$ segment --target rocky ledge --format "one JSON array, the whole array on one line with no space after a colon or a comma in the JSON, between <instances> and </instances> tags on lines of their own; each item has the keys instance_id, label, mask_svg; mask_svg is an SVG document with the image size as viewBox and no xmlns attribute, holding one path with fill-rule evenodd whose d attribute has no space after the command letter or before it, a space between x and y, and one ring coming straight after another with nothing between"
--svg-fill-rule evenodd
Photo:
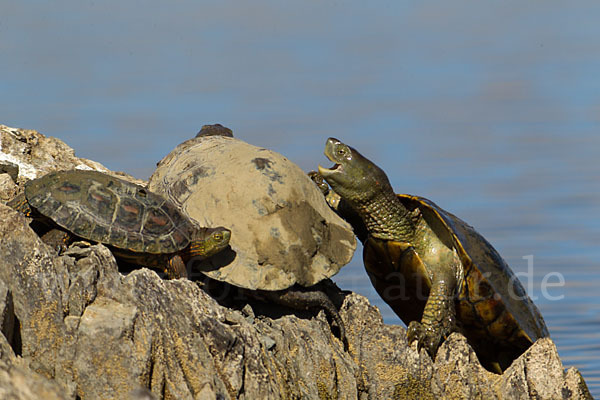
<instances>
[{"instance_id":1,"label":"rocky ledge","mask_svg":"<svg viewBox=\"0 0 600 400\"><path fill-rule=\"evenodd\" d=\"M347 328L348 352L333 333L324 313L300 313L278 306L236 296L211 297L204 288L206 282L183 279L167 281L150 269L120 270L110 251L105 246L76 243L60 256L42 242L30 228L25 217L0 203L0 398L5 399L163 399L437 399L441 398L520 399L591 399L583 378L574 367L565 371L551 338L538 341L502 375L495 375L483 369L463 336L455 333L442 345L434 362L426 353L407 345L405 328L383 324L379 311L362 296L337 289L341 316ZM36 132L0 126L0 199L5 200L15 195L24 179L38 176L55 169L86 168L108 171L100 164L75 157L72 149L57 139L47 138Z\"/></svg>"}]
</instances>

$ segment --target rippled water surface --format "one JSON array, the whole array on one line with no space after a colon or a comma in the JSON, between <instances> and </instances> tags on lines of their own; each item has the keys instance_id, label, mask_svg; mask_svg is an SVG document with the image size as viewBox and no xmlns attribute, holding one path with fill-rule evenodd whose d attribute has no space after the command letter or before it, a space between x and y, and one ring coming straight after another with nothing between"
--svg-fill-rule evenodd
<instances>
[{"instance_id":1,"label":"rippled water surface","mask_svg":"<svg viewBox=\"0 0 600 400\"><path fill-rule=\"evenodd\" d=\"M0 8L0 124L37 130L65 141L80 155L147 179L157 161L182 141L193 136L203 124L219 122L233 129L236 136L253 144L276 149L307 170L329 163L321 153L327 136L336 136L359 150L386 170L397 191L425 196L470 223L493 244L522 279L545 318L565 365L579 367L595 395L600 397L600 246L600 38L600 6L597 1L561 2L490 2L320 1L286 2L259 0L248 2L191 1L69 1L57 2L4 2ZM341 287L365 294L382 310L387 323L401 323L374 293L363 270L359 250L354 261L335 278Z\"/></svg>"}]
</instances>

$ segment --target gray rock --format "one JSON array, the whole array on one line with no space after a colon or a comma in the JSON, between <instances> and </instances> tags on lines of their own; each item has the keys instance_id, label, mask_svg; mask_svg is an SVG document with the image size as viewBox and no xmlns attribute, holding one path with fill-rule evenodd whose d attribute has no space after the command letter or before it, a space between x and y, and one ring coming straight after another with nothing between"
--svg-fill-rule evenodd
<instances>
[{"instance_id":1,"label":"gray rock","mask_svg":"<svg viewBox=\"0 0 600 400\"><path fill-rule=\"evenodd\" d=\"M8 161L4 161L0 162L0 174L4 174L5 173L9 175L12 180L16 183L19 173L19 167L18 165Z\"/></svg>"},{"instance_id":2,"label":"gray rock","mask_svg":"<svg viewBox=\"0 0 600 400\"><path fill-rule=\"evenodd\" d=\"M29 369L16 363L9 364L0 360L0 398L4 400L37 400L41 399L48 400L64 400L69 398L64 395L64 389L58 384L33 372Z\"/></svg>"},{"instance_id":3,"label":"gray rock","mask_svg":"<svg viewBox=\"0 0 600 400\"><path fill-rule=\"evenodd\" d=\"M556 347L550 338L545 338L539 340L510 366L503 374L496 386L500 399L527 399L531 398L540 399L592 399L584 380L580 374L575 368L570 368L566 373L559 357Z\"/></svg>"},{"instance_id":4,"label":"gray rock","mask_svg":"<svg viewBox=\"0 0 600 400\"><path fill-rule=\"evenodd\" d=\"M224 252L200 264L199 269L209 277L249 289L277 290L286 289L297 283L303 286L311 286L335 274L350 261L356 247L356 241L350 226L328 207L317 187L300 168L278 153L251 145L240 140L224 136L205 136L190 140L179 146L162 160L148 182L149 189L166 197L179 206L184 213L204 226L225 226L233 231L230 243L235 255Z\"/></svg>"},{"instance_id":5,"label":"gray rock","mask_svg":"<svg viewBox=\"0 0 600 400\"><path fill-rule=\"evenodd\" d=\"M0 173L0 201L6 202L16 196L18 192L18 188L14 181L9 174L5 173Z\"/></svg>"},{"instance_id":6,"label":"gray rock","mask_svg":"<svg viewBox=\"0 0 600 400\"><path fill-rule=\"evenodd\" d=\"M112 174L139 184L144 182L123 173L110 171L100 163L75 156L74 150L57 138L47 137L36 131L8 127L0 124L0 164L7 166L14 165L7 172L13 175L18 171L18 176L15 180L20 183L32 179L40 177L52 171L59 170L79 169L96 170Z\"/></svg>"},{"instance_id":7,"label":"gray rock","mask_svg":"<svg viewBox=\"0 0 600 400\"><path fill-rule=\"evenodd\" d=\"M0 203L0 398L5 399L261 399L439 399L476 398L491 399L591 399L585 383L576 369L572 368L565 372L551 339L539 340L502 375L494 375L483 369L463 336L455 333L442 345L434 361L425 353L407 345L405 328L385 325L378 310L357 294L337 292L342 301L340 314L347 327L350 351L344 351L341 344L332 334L324 314L292 313L274 304L249 303L236 309L223 307L191 280L164 281L154 272L144 268L122 275L109 249L102 245L74 244L61 257L42 242L28 226L28 220Z\"/></svg>"},{"instance_id":8,"label":"gray rock","mask_svg":"<svg viewBox=\"0 0 600 400\"><path fill-rule=\"evenodd\" d=\"M54 373L54 367L51 361L55 359L62 343L66 339L63 318L63 305L57 289L59 277L56 270L63 267L61 260L54 260L50 254L49 249L28 226L26 218L5 206L0 205L0 239L0 279L7 288L10 297L16 325L20 327L19 335L14 335L11 344L16 354L25 356L35 354L32 366L35 371L50 378Z\"/></svg>"}]
</instances>

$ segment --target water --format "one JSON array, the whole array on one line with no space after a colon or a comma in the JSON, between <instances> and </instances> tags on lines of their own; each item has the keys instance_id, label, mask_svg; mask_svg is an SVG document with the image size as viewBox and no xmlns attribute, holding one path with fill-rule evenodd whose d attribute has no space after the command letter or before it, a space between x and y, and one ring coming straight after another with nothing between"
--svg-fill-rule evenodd
<instances>
[{"instance_id":1,"label":"water","mask_svg":"<svg viewBox=\"0 0 600 400\"><path fill-rule=\"evenodd\" d=\"M579 367L594 394L600 397L600 325L598 296L600 257L600 165L596 159L600 149L600 3L589 0L565 7L563 2L448 2L324 1L284 2L257 0L252 2L182 1L70 1L48 3L29 1L0 3L0 124L38 130L66 141L80 155L146 179L157 161L180 142L193 136L204 123L220 122L233 129L238 138L276 150L308 170L329 163L322 154L326 138L332 135L354 146L386 170L397 191L425 196L464 219L484 235L523 278L544 316L565 365ZM359 253L336 278L341 287L361 292L380 307L387 323L401 323L376 295L363 272ZM562 275L564 286L541 285L559 283ZM528 276L530 258L534 272Z\"/></svg>"}]
</instances>

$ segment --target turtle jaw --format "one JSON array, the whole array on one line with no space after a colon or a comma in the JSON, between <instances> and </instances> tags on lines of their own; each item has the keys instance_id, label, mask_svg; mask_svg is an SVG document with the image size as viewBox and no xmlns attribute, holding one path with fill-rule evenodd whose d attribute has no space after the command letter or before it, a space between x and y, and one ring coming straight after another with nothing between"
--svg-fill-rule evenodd
<instances>
[{"instance_id":1,"label":"turtle jaw","mask_svg":"<svg viewBox=\"0 0 600 400\"><path fill-rule=\"evenodd\" d=\"M343 166L340 164L336 163L332 168L325 168L320 165L318 165L318 170L319 174L325 178L337 173L343 173Z\"/></svg>"},{"instance_id":2,"label":"turtle jaw","mask_svg":"<svg viewBox=\"0 0 600 400\"><path fill-rule=\"evenodd\" d=\"M334 166L328 169L323 167L319 165L318 168L319 173L325 178L337 173L344 174L344 168L342 163L351 159L350 155L349 150L342 142L337 139L331 137L327 140L325 148L324 154L328 159L334 163ZM341 153L340 150L342 146L347 153Z\"/></svg>"}]
</instances>

